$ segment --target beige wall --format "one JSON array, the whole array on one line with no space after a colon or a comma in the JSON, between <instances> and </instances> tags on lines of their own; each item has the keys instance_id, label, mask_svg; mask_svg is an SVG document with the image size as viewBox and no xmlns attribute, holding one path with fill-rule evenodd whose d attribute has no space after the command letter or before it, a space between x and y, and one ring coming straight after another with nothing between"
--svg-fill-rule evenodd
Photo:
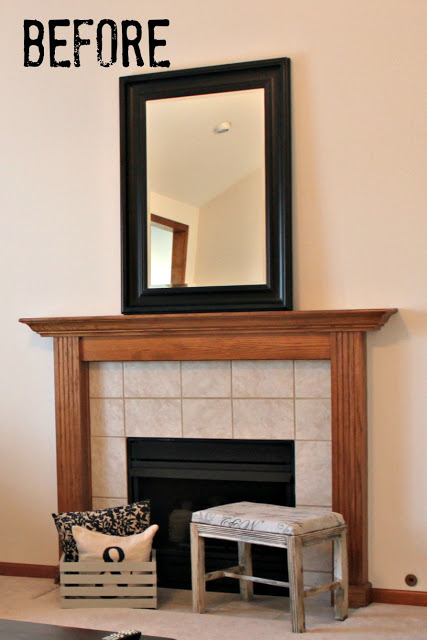
<instances>
[{"instance_id":1,"label":"beige wall","mask_svg":"<svg viewBox=\"0 0 427 640\"><path fill-rule=\"evenodd\" d=\"M257 169L246 176L205 204L200 209L198 239L198 247L195 264L195 281L204 285L266 284L265 196L265 182L263 169Z\"/></svg>"},{"instance_id":2,"label":"beige wall","mask_svg":"<svg viewBox=\"0 0 427 640\"><path fill-rule=\"evenodd\" d=\"M175 69L288 55L292 60L294 243L296 308L400 307L401 311L380 333L369 336L369 445L370 577L376 587L405 589L404 576L411 572L419 576L418 590L427 590L427 514L424 506L427 481L426 379L427 339L425 172L425 110L421 101L425 74L424 44L427 6L424 0L314 0L216 1L128 0L107 5L100 1L63 0L59 17L129 19L170 18L166 50ZM55 0L24 1L2 6L0 50L2 81L1 203L0 232L1 333L0 404L1 437L0 492L0 561L51 564L57 560L57 541L50 515L56 504L52 343L33 334L16 320L23 316L114 314L120 313L120 245L118 76L137 72L136 67L103 69L89 60L94 50L83 50L80 69L23 68L22 19L36 17L45 20L59 16Z\"/></svg>"}]
</instances>

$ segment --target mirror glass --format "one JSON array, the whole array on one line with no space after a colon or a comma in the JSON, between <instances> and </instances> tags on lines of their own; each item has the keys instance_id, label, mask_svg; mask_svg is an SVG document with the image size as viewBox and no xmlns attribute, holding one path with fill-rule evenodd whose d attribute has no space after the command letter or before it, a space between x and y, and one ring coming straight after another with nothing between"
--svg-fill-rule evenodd
<instances>
[{"instance_id":1,"label":"mirror glass","mask_svg":"<svg viewBox=\"0 0 427 640\"><path fill-rule=\"evenodd\" d=\"M148 286L152 288L165 287L193 287L266 284L266 225L264 88L149 100L146 105L147 203L148 207L147 224Z\"/></svg>"}]
</instances>

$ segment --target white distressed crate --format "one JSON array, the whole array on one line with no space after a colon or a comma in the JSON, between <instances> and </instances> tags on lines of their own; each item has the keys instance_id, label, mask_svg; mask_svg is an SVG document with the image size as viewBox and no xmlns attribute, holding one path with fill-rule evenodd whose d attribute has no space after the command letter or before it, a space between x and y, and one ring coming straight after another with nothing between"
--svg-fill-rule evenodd
<instances>
[{"instance_id":1,"label":"white distressed crate","mask_svg":"<svg viewBox=\"0 0 427 640\"><path fill-rule=\"evenodd\" d=\"M60 572L60 595L62 608L78 608L99 607L110 608L114 607L139 608L157 608L157 573L155 549L150 562L127 562L115 563L99 561L87 562L66 562L61 559L59 566Z\"/></svg>"}]
</instances>

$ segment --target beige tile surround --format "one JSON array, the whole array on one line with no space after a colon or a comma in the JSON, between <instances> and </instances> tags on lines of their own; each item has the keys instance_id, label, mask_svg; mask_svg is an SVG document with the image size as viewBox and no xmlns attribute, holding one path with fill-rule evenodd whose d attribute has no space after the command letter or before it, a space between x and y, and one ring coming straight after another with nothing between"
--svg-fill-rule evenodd
<instances>
[{"instance_id":1,"label":"beige tile surround","mask_svg":"<svg viewBox=\"0 0 427 640\"><path fill-rule=\"evenodd\" d=\"M330 506L332 501L331 456L331 407L330 362L319 360L305 361L258 360L254 361L114 362L90 363L90 397L93 507L98 508L127 502L125 437L169 437L251 439L295 439L296 505ZM331 563L330 548L326 545L323 549L309 548L305 550L306 584L317 584L325 581L324 571L330 573Z\"/></svg>"}]
</instances>

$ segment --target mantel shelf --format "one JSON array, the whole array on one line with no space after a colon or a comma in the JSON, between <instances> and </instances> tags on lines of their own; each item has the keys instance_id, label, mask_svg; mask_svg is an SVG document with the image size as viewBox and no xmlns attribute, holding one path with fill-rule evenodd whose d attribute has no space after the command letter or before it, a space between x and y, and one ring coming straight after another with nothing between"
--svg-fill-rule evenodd
<instances>
[{"instance_id":1,"label":"mantel shelf","mask_svg":"<svg viewBox=\"0 0 427 640\"><path fill-rule=\"evenodd\" d=\"M371 331L379 330L397 310L396 308L384 309L336 310L302 311L231 312L225 313L206 313L104 316L36 318L21 318L20 322L26 324L34 331L44 337L64 337L68 336L81 337L157 336L167 334L176 336L189 334L208 335L215 334L219 336L224 333L240 335L245 334L322 333L326 332Z\"/></svg>"}]
</instances>

